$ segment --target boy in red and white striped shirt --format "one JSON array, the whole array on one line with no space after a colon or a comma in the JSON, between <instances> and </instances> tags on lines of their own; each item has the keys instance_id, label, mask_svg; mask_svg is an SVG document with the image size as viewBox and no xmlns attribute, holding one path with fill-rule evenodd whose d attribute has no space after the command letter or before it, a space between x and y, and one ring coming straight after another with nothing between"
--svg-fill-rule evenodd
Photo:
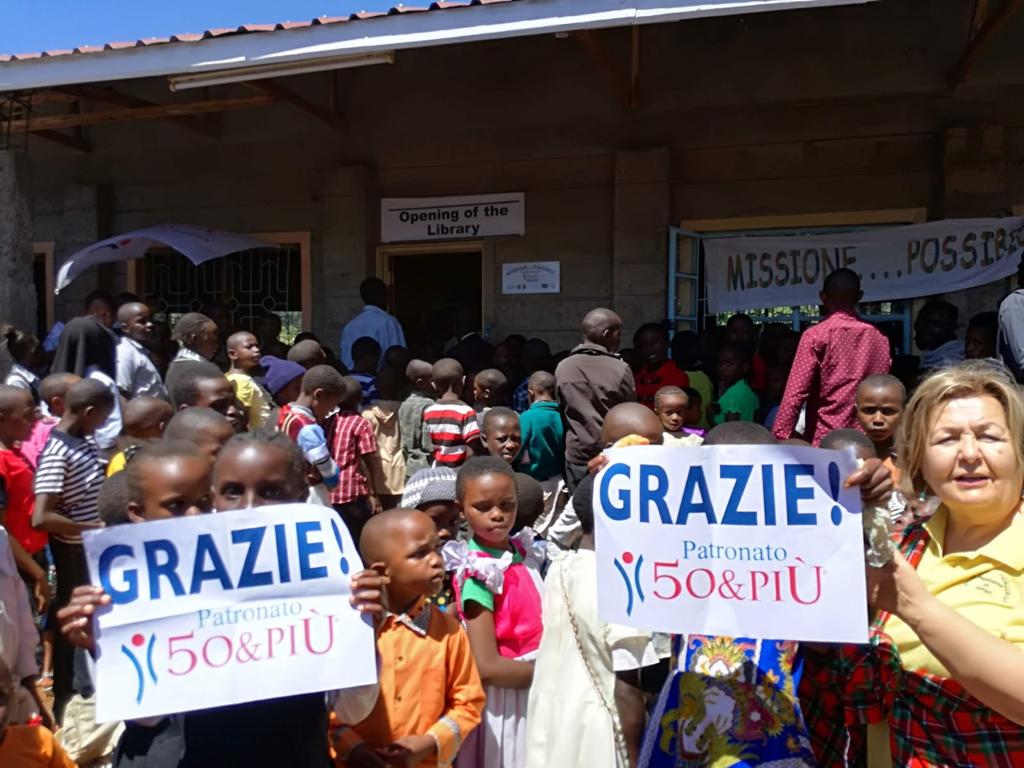
<instances>
[{"instance_id":1,"label":"boy in red and white striped shirt","mask_svg":"<svg viewBox=\"0 0 1024 768\"><path fill-rule=\"evenodd\" d=\"M424 410L423 419L434 446L434 466L458 468L470 457L484 453L481 441L481 434L474 408L461 400L460 395L463 390L465 377L461 363L446 357L433 365L433 384L441 395L437 402Z\"/></svg>"}]
</instances>

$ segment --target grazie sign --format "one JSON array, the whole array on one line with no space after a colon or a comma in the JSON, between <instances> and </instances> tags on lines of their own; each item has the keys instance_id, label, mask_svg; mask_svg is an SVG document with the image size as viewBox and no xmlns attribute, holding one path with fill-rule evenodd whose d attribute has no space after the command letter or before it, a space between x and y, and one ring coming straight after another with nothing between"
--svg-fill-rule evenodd
<instances>
[{"instance_id":1,"label":"grazie sign","mask_svg":"<svg viewBox=\"0 0 1024 768\"><path fill-rule=\"evenodd\" d=\"M317 505L293 504L117 526L87 532L83 537L92 584L100 586L112 597L112 606L97 612L97 721L127 720L299 694L333 690L372 683L376 678L375 647L372 628L349 603L351 576L363 568L349 534L333 509Z\"/></svg>"},{"instance_id":2,"label":"grazie sign","mask_svg":"<svg viewBox=\"0 0 1024 768\"><path fill-rule=\"evenodd\" d=\"M687 448L643 446L610 450L608 464L595 479L594 498L599 614L606 622L671 633L831 642L865 642L868 634L863 540L859 492L843 485L856 466L852 454L809 448L762 446L727 446Z\"/></svg>"},{"instance_id":3,"label":"grazie sign","mask_svg":"<svg viewBox=\"0 0 1024 768\"><path fill-rule=\"evenodd\" d=\"M925 224L838 234L704 239L709 311L721 312L779 306L817 305L824 278L835 269L846 267L860 274L865 302L925 296L965 289L1000 280L1016 272L1024 247L1024 217L946 220Z\"/></svg>"}]
</instances>

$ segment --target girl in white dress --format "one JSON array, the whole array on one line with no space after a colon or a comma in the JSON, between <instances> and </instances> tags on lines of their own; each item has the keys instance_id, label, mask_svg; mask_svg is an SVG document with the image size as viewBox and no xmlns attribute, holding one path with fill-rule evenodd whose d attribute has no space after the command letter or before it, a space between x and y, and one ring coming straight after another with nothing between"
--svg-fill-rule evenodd
<instances>
[{"instance_id":1,"label":"girl in white dress","mask_svg":"<svg viewBox=\"0 0 1024 768\"><path fill-rule=\"evenodd\" d=\"M509 534L516 520L517 500L514 474L507 464L495 457L480 457L469 460L458 472L456 494L472 533L469 543L451 542L445 548L446 566L455 573L453 580L460 612L465 620L470 642L487 698L481 725L468 737L459 754L459 768L526 768L526 720L529 690L533 677L533 664L542 635L540 561L532 540L532 530L526 529L512 539Z\"/></svg>"}]
</instances>

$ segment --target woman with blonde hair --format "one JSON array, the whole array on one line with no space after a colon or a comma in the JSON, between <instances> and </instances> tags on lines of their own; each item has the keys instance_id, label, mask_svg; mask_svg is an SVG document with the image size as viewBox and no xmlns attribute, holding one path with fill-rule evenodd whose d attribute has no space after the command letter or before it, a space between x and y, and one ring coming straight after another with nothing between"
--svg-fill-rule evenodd
<instances>
[{"instance_id":1,"label":"woman with blonde hair","mask_svg":"<svg viewBox=\"0 0 1024 768\"><path fill-rule=\"evenodd\" d=\"M822 766L864 764L871 768L901 766L1024 765L1024 518L1021 513L1024 488L1024 399L1006 372L986 363L969 363L945 368L923 381L909 402L897 438L899 465L914 490L936 496L941 505L930 519L907 527L894 560L880 569L868 568L868 597L874 612L870 644L837 648L826 656L810 655L801 692L815 751Z\"/></svg>"}]
</instances>

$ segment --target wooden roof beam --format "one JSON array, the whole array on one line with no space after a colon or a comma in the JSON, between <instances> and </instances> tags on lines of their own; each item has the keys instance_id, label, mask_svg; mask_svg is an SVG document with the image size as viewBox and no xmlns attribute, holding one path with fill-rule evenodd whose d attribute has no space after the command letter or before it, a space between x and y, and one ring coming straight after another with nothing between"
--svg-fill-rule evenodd
<instances>
[{"instance_id":1,"label":"wooden roof beam","mask_svg":"<svg viewBox=\"0 0 1024 768\"><path fill-rule=\"evenodd\" d=\"M1024 0L1006 0L999 10L992 15L989 11L987 2L977 3L972 18L972 28L977 28L976 33L972 36L959 60L950 73L947 81L950 89L955 89L965 81L985 48L997 32L1008 23L1024 5ZM983 22L977 27L982 17Z\"/></svg>"},{"instance_id":2,"label":"wooden roof beam","mask_svg":"<svg viewBox=\"0 0 1024 768\"><path fill-rule=\"evenodd\" d=\"M219 99L92 112L37 117L28 121L20 120L12 123L11 130L28 130L34 132L46 130L58 130L80 126L139 121L144 120L161 120L170 118L269 106L275 99L266 95L250 97Z\"/></svg>"},{"instance_id":3,"label":"wooden roof beam","mask_svg":"<svg viewBox=\"0 0 1024 768\"><path fill-rule=\"evenodd\" d=\"M630 109L638 106L637 90L639 79L639 34L633 34L631 38L630 63L628 76L623 73L622 69L595 30L584 30L571 33L573 37L583 44L594 63L601 72L615 100Z\"/></svg>"},{"instance_id":4,"label":"wooden roof beam","mask_svg":"<svg viewBox=\"0 0 1024 768\"><path fill-rule=\"evenodd\" d=\"M347 120L330 109L297 94L280 83L271 79L245 82L244 85L282 102L289 104L322 122L338 132L345 132L348 128Z\"/></svg>"},{"instance_id":5,"label":"wooden roof beam","mask_svg":"<svg viewBox=\"0 0 1024 768\"><path fill-rule=\"evenodd\" d=\"M112 88L88 84L61 86L52 90L76 99L96 101L127 108L163 106L159 103L120 92ZM193 132L212 138L216 138L220 135L218 130L196 118L184 117L176 117L169 120Z\"/></svg>"}]
</instances>

